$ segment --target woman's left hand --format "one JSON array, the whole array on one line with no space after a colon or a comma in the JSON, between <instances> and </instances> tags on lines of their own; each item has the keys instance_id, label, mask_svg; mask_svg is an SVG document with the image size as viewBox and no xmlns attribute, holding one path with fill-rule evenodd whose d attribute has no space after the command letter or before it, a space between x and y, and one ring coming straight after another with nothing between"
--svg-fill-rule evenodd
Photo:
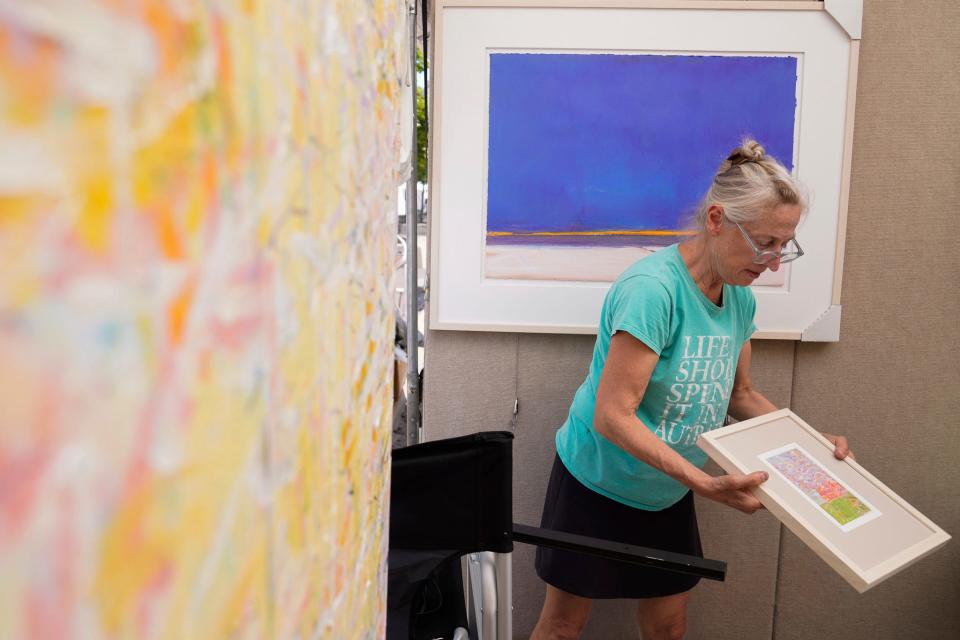
<instances>
[{"instance_id":1,"label":"woman's left hand","mask_svg":"<svg viewBox=\"0 0 960 640\"><path fill-rule=\"evenodd\" d=\"M843 436L825 433L821 433L835 446L834 455L837 459L842 460L848 456L855 461L855 457L853 453L849 448L847 438Z\"/></svg>"}]
</instances>

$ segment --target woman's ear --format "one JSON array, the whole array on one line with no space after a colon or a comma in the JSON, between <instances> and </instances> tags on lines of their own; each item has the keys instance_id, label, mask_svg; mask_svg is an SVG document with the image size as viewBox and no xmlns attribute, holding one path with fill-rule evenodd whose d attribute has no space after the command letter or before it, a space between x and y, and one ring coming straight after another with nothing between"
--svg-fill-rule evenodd
<instances>
[{"instance_id":1,"label":"woman's ear","mask_svg":"<svg viewBox=\"0 0 960 640\"><path fill-rule=\"evenodd\" d=\"M724 211L722 206L718 204L711 204L706 213L705 228L709 235L718 235L722 229L724 218Z\"/></svg>"}]
</instances>

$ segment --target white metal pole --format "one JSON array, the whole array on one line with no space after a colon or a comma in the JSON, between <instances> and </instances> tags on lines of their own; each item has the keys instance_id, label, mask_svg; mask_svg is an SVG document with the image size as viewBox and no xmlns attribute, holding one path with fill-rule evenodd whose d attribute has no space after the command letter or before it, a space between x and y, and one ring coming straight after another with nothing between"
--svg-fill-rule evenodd
<instances>
[{"instance_id":1,"label":"white metal pole","mask_svg":"<svg viewBox=\"0 0 960 640\"><path fill-rule=\"evenodd\" d=\"M407 377L407 411L406 440L407 444L415 444L420 441L419 426L420 422L419 405L418 336L418 299L417 192L417 131L416 122L417 90L416 54L417 44L417 0L408 0L408 16L410 31L410 75L413 88L412 93L414 126L412 127L411 168L406 193L406 228L407 250L406 273L407 323L407 336L406 340L408 364Z\"/></svg>"}]
</instances>

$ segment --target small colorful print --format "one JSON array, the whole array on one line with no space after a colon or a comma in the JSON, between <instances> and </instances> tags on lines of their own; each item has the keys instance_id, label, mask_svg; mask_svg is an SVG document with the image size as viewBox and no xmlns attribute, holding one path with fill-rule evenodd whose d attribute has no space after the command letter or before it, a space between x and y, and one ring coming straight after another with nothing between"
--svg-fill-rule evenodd
<instances>
[{"instance_id":1,"label":"small colorful print","mask_svg":"<svg viewBox=\"0 0 960 640\"><path fill-rule=\"evenodd\" d=\"M822 509L842 527L864 517L872 511L871 507L855 495L831 475L817 462L797 446L768 453L764 459L788 481Z\"/></svg>"}]
</instances>

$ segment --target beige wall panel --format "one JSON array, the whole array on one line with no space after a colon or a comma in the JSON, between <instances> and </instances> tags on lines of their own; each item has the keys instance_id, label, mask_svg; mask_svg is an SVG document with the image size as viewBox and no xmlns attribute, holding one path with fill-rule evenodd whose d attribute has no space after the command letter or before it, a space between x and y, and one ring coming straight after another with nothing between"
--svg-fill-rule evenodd
<instances>
[{"instance_id":1,"label":"beige wall panel","mask_svg":"<svg viewBox=\"0 0 960 640\"><path fill-rule=\"evenodd\" d=\"M521 334L519 338L518 385L520 408L514 448L515 464L515 516L539 522L547 482L555 453L555 434L565 420L575 392L584 380L589 367L595 341L595 336L577 336Z\"/></svg>"},{"instance_id":2,"label":"beige wall panel","mask_svg":"<svg viewBox=\"0 0 960 640\"><path fill-rule=\"evenodd\" d=\"M752 353L751 368L751 374L753 385L760 391L775 405L779 408L786 408L791 406L794 357L796 343L792 341L751 340Z\"/></svg>"},{"instance_id":3,"label":"beige wall panel","mask_svg":"<svg viewBox=\"0 0 960 640\"><path fill-rule=\"evenodd\" d=\"M759 640L769 638L772 630L780 529L780 523L767 512L748 515L712 501L697 498L697 510L705 556L728 562L727 579L723 583L703 579L692 595L688 619L690 638L709 638L713 640ZM708 470L712 475L719 475L723 472L710 462ZM750 602L750 616L744 615L743 602Z\"/></svg>"},{"instance_id":4,"label":"beige wall panel","mask_svg":"<svg viewBox=\"0 0 960 640\"><path fill-rule=\"evenodd\" d=\"M519 341L518 385L520 404L514 449L514 518L517 522L539 526L545 492L555 453L554 435L565 419L574 393L583 381L589 366L595 336L573 336L520 334ZM517 545L514 555L513 580L515 636L519 638L527 637L535 624L543 602L544 584L534 573L534 546Z\"/></svg>"},{"instance_id":5,"label":"beige wall panel","mask_svg":"<svg viewBox=\"0 0 960 640\"><path fill-rule=\"evenodd\" d=\"M818 429L848 434L859 459L867 468L955 537L960 531L960 495L952 470L960 454L960 368L958 364L957 330L960 313L960 253L955 246L960 178L960 74L956 68L960 53L960 7L954 2L903 3L866 1L843 292L843 320L839 344L800 344L794 387L794 410ZM955 542L864 595L858 595L789 533L784 540L775 629L778 640L814 637L851 638L956 638L960 624L960 548Z\"/></svg>"},{"instance_id":6,"label":"beige wall panel","mask_svg":"<svg viewBox=\"0 0 960 640\"><path fill-rule=\"evenodd\" d=\"M777 604L774 637L778 640L806 640L810 638L829 638L833 640L869 640L880 639L940 640L956 637L960 626L958 622L956 585L960 579L956 555L950 546L863 594L859 594L823 562L789 531L784 531L781 560L782 571L777 591Z\"/></svg>"},{"instance_id":7,"label":"beige wall panel","mask_svg":"<svg viewBox=\"0 0 960 640\"><path fill-rule=\"evenodd\" d=\"M481 431L510 430L516 389L517 334L469 332L427 331L425 338L423 412L424 438L430 440L467 434Z\"/></svg>"}]
</instances>

